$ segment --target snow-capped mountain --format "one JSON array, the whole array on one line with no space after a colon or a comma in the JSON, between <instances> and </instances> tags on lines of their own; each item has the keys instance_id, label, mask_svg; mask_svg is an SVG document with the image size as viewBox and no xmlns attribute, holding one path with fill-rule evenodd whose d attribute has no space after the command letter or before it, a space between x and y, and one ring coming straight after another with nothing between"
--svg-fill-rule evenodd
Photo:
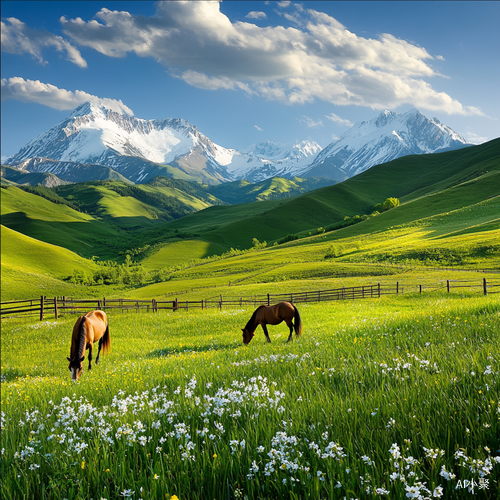
<instances>
[{"instance_id":1,"label":"snow-capped mountain","mask_svg":"<svg viewBox=\"0 0 500 500\"><path fill-rule=\"evenodd\" d=\"M88 102L81 105L65 120L31 141L15 155L7 159L6 163L10 165L18 165L33 158L42 158L66 162L104 165L113 169L128 179L136 183L145 182L154 176L159 175L158 164L174 166L208 183L214 183L238 179L236 173L244 166L244 170L253 169L264 165L263 160L234 150L224 148L214 143L186 120L178 119L146 120L114 111L103 105Z\"/></svg>"},{"instance_id":2,"label":"snow-capped mountain","mask_svg":"<svg viewBox=\"0 0 500 500\"><path fill-rule=\"evenodd\" d=\"M430 120L415 110L402 114L386 111L373 120L356 124L339 139L323 149L311 139L291 144L266 141L255 144L242 151L225 148L214 143L186 120L180 119L146 120L111 109L103 104L87 102L77 107L69 117L28 143L15 155L5 159L4 163L25 172L50 172L70 182L123 177L134 183L143 183L159 175L171 175L172 167L181 170L191 178L210 184L244 179L254 183L276 176L291 178L295 176L306 177L320 176L343 180L376 165L405 155L427 153L462 147L468 142L436 119Z\"/></svg>"},{"instance_id":3,"label":"snow-capped mountain","mask_svg":"<svg viewBox=\"0 0 500 500\"><path fill-rule=\"evenodd\" d=\"M263 161L264 165L256 169L253 165L246 169L242 168L236 173L239 177L253 182L257 182L272 177L278 176L287 178L291 178L295 176L301 176L308 168L312 159L323 149L314 141L310 139L295 143L283 143L267 140L253 145L243 151L243 153L259 159Z\"/></svg>"},{"instance_id":4,"label":"snow-capped mountain","mask_svg":"<svg viewBox=\"0 0 500 500\"><path fill-rule=\"evenodd\" d=\"M363 121L356 124L335 141L330 144L320 152L311 164L307 172L307 176L324 176L342 180L360 173L375 165L381 164L406 155L430 153L459 148L469 145L465 139L435 118L430 120L423 115L415 108L403 114L387 111L382 112L379 116L369 121Z\"/></svg>"}]
</instances>

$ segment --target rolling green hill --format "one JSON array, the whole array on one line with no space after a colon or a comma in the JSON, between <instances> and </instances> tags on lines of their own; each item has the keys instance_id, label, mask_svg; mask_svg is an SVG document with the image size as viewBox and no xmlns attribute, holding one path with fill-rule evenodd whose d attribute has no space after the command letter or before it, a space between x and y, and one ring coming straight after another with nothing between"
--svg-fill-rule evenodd
<instances>
[{"instance_id":1,"label":"rolling green hill","mask_svg":"<svg viewBox=\"0 0 500 500\"><path fill-rule=\"evenodd\" d=\"M407 209L416 211L410 218L422 218L442 210L454 210L485 199L500 193L500 138L484 144L450 152L405 157L372 168L341 183L313 191L294 198L277 202L256 213L240 211L246 215L238 220L234 218L235 212L222 208L217 219L217 228L212 228L205 223L206 231L202 231L200 222L206 219L209 212L203 211L165 226L188 232L198 231L203 239L228 247L250 248L253 236L262 241L273 242L291 233L314 233L317 228L331 226L342 221L346 217L372 213L374 205L389 197L396 197L406 202L422 197L434 195L419 205L412 205Z\"/></svg>"},{"instance_id":2,"label":"rolling green hill","mask_svg":"<svg viewBox=\"0 0 500 500\"><path fill-rule=\"evenodd\" d=\"M113 226L97 220L90 215L75 210L65 205L54 203L42 197L25 191L13 186L2 188L1 195L1 218L3 226L41 241L66 248L84 257L102 256L101 251L110 250L110 243L126 238L126 233Z\"/></svg>"},{"instance_id":3,"label":"rolling green hill","mask_svg":"<svg viewBox=\"0 0 500 500\"><path fill-rule=\"evenodd\" d=\"M336 182L326 178L316 177L304 179L295 176L292 180L279 177L274 177L258 183L252 184L244 180L209 186L208 191L218 198L228 203L233 204L251 203L257 201L281 199L294 197L309 191L334 184Z\"/></svg>"},{"instance_id":4,"label":"rolling green hill","mask_svg":"<svg viewBox=\"0 0 500 500\"><path fill-rule=\"evenodd\" d=\"M35 297L41 295L50 294L69 295L79 291L78 287L63 282L62 279L67 278L76 268L85 272L95 271L97 267L95 263L79 256L63 247L49 244L19 233L2 225L1 230L1 263L2 269L1 292L2 299L13 298Z\"/></svg>"}]
</instances>

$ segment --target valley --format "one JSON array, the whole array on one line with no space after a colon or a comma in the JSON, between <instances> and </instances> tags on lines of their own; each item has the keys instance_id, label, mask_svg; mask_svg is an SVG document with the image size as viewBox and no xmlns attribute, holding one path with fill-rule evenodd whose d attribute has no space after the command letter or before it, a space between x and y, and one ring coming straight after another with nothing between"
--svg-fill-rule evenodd
<instances>
[{"instance_id":1,"label":"valley","mask_svg":"<svg viewBox=\"0 0 500 500\"><path fill-rule=\"evenodd\" d=\"M21 238L25 253L44 254L43 248L64 248L85 261L86 280L71 285L79 295L109 295L97 269L112 266L133 266L141 269L141 281L133 285L131 293L142 297L152 292L146 287L153 286L156 295L177 289L194 288L202 274L204 282L223 283L242 279L235 269L244 268L250 276L258 269L280 267L276 275L259 274L259 280L290 282L303 277L342 274L341 269L354 265L361 267L357 274L373 275L368 266L382 267L395 263L416 266L498 269L500 257L499 245L500 143L498 139L482 145L433 155L408 156L370 169L346 181L287 198L278 198L302 184L284 179L253 185L243 182L211 187L185 181L159 177L147 183L134 186L117 181L99 181L71 184L50 188L21 188L12 183L2 187L2 224ZM14 267L33 273L28 263L15 265L18 256L15 245L3 245L2 250L2 300L27 297L13 286ZM67 286L75 272L55 258L53 268L45 274ZM400 199L400 206L382 213L374 212L374 206L391 196ZM257 199L263 195L266 201L228 205L226 200L243 199L250 194ZM123 292L128 285L110 277L108 284ZM332 250L335 258L324 258ZM38 241L31 251L31 241Z\"/></svg>"}]
</instances>

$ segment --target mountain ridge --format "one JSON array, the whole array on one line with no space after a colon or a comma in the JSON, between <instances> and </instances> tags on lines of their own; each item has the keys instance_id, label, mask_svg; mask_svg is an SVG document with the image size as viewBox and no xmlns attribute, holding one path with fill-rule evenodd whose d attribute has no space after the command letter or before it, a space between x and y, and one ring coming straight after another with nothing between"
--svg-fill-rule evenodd
<instances>
[{"instance_id":1,"label":"mountain ridge","mask_svg":"<svg viewBox=\"0 0 500 500\"><path fill-rule=\"evenodd\" d=\"M146 120L87 101L74 110L69 117L40 135L21 148L18 153L8 158L5 163L18 169L28 171L26 165L38 172L54 172L55 164L49 162L65 162L66 174L71 163L76 170L78 164L89 165L100 165L117 173L135 184L144 183L159 175L186 177L207 184L217 184L244 179L254 183L277 176L290 179L296 176L308 178L321 176L340 181L358 174L373 166L410 154L420 154L460 148L469 145L464 138L436 119L430 120L415 109L402 114L387 110L370 120L357 123L324 149L311 139L287 144L267 140L253 145L241 151L223 147L213 142L185 119L177 118ZM98 173L88 169L88 177L79 180L91 180ZM115 175L109 170L98 175L111 177ZM50 163L43 163L37 158L42 158Z\"/></svg>"}]
</instances>

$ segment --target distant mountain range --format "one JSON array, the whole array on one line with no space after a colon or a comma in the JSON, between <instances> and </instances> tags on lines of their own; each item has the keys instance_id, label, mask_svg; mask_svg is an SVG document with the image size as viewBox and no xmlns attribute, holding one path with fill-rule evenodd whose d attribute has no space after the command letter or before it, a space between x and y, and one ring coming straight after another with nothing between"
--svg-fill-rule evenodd
<instances>
[{"instance_id":1,"label":"distant mountain range","mask_svg":"<svg viewBox=\"0 0 500 500\"><path fill-rule=\"evenodd\" d=\"M274 177L294 178L322 177L342 181L371 167L410 154L423 154L460 148L469 145L466 140L436 119L429 120L415 109L404 114L385 111L371 121L357 123L340 138L323 149L314 141L308 140L289 145L266 140L241 151L228 149L214 143L184 119L145 120L111 110L104 106L88 102L77 107L68 118L28 143L16 154L6 159L4 163L24 173L50 173L65 182L77 182L108 179L122 180L137 184L144 183L158 176L200 181L206 184L216 184L242 180L257 182Z\"/></svg>"}]
</instances>

